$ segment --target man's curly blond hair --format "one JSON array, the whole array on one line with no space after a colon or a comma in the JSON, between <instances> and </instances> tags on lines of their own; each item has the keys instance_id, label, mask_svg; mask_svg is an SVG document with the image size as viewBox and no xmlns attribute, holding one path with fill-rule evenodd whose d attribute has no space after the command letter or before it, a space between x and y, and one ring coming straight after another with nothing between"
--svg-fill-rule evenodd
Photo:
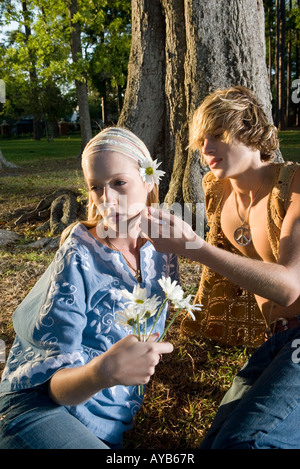
<instances>
[{"instance_id":1,"label":"man's curly blond hair","mask_svg":"<svg viewBox=\"0 0 300 469\"><path fill-rule=\"evenodd\" d=\"M267 161L272 160L274 156L274 152L278 149L279 143L276 127L269 123L266 115L261 104L250 89L242 86L236 86L225 89L220 89L207 96L195 112L193 118L190 128L190 136L189 145L191 148L201 150L203 146L206 135L214 135L218 133L226 143L230 143L235 139L241 142L250 148L259 150L261 155L261 161Z\"/></svg>"}]
</instances>

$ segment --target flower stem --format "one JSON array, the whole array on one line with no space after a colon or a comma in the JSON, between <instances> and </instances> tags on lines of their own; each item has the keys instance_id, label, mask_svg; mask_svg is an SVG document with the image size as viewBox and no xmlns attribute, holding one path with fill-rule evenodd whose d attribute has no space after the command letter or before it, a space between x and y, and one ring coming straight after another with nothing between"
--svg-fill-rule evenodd
<instances>
[{"instance_id":1,"label":"flower stem","mask_svg":"<svg viewBox=\"0 0 300 469\"><path fill-rule=\"evenodd\" d=\"M139 341L141 341L141 335L140 328L139 313L137 313L137 321L138 337Z\"/></svg>"},{"instance_id":2,"label":"flower stem","mask_svg":"<svg viewBox=\"0 0 300 469\"><path fill-rule=\"evenodd\" d=\"M146 341L148 341L149 337L150 337L155 326L158 321L158 320L165 305L167 301L167 297L162 304L156 316L155 322L154 323L147 337Z\"/></svg>"},{"instance_id":3,"label":"flower stem","mask_svg":"<svg viewBox=\"0 0 300 469\"><path fill-rule=\"evenodd\" d=\"M135 325L132 325L133 331L135 335L138 335L138 332Z\"/></svg>"},{"instance_id":4,"label":"flower stem","mask_svg":"<svg viewBox=\"0 0 300 469\"><path fill-rule=\"evenodd\" d=\"M163 333L159 338L157 342L159 342L163 339L166 334L168 330L175 320L181 310L181 308L179 308L176 312L173 317L168 324L166 328L165 328Z\"/></svg>"}]
</instances>

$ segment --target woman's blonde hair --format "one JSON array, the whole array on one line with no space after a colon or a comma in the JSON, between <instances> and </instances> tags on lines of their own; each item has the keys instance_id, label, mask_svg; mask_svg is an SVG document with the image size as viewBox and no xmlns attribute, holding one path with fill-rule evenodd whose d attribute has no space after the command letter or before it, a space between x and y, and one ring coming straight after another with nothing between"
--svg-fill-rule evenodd
<instances>
[{"instance_id":1,"label":"woman's blonde hair","mask_svg":"<svg viewBox=\"0 0 300 469\"><path fill-rule=\"evenodd\" d=\"M222 140L229 144L234 138L249 147L260 151L262 161L268 161L272 159L279 145L276 127L269 123L266 115L261 104L250 89L242 86L229 87L231 88L217 90L205 98L194 114L190 128L190 133L189 146L195 149L201 150L204 143L205 135L213 135L221 130L222 136Z\"/></svg>"},{"instance_id":2,"label":"woman's blonde hair","mask_svg":"<svg viewBox=\"0 0 300 469\"><path fill-rule=\"evenodd\" d=\"M113 147L113 141L118 135L125 139L127 144L126 153L132 144L132 152L139 153L140 149L143 154L146 153L147 157L151 156L145 145L137 136L127 129L118 127L113 127L100 132L87 143L82 155L82 169L84 169L84 164L90 155L100 152L100 146L96 146L102 143L104 137L110 132L115 135L109 137L110 139L106 147L107 150L111 144ZM69 235L71 231L76 224L80 223L90 229L96 226L100 221L102 217L92 199L91 191L88 191L87 219L82 221L77 221L68 226L61 234L60 244L61 246ZM155 182L152 189L148 194L146 204L146 205L150 206L159 202L159 193L158 186Z\"/></svg>"}]
</instances>

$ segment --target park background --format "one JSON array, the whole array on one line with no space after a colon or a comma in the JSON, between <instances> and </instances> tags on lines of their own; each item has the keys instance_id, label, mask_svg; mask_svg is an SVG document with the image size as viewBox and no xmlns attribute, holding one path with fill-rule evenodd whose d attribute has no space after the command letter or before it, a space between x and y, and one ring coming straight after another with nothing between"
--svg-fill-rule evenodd
<instances>
[{"instance_id":1,"label":"park background","mask_svg":"<svg viewBox=\"0 0 300 469\"><path fill-rule=\"evenodd\" d=\"M258 94L271 118L279 129L281 159L300 162L299 116L300 112L299 35L300 13L298 0L230 1L178 0L79 0L11 1L3 0L0 6L0 78L5 84L5 96L0 105L0 229L14 233L18 238L0 246L0 339L4 341L6 355L13 340L12 314L15 308L31 289L54 257L58 235L35 208L51 194L57 195L61 189L75 193L79 208L85 207L86 191L80 168L80 154L88 139L105 126L118 123L129 127L145 140L153 156L159 159L167 173L167 181L161 189L161 199L170 203L203 201L201 179L205 171L193 153L187 150L188 124L194 110L206 94L216 88L239 84L249 86ZM161 362L147 389L143 407L136 417L136 427L126 435L125 448L182 449L198 447L214 416L220 401L236 374L252 351L250 348L225 346L203 338L186 337L180 333L180 316L166 337L174 343L175 352ZM196 293L202 267L180 258L180 265L183 288L190 293Z\"/></svg>"}]
</instances>

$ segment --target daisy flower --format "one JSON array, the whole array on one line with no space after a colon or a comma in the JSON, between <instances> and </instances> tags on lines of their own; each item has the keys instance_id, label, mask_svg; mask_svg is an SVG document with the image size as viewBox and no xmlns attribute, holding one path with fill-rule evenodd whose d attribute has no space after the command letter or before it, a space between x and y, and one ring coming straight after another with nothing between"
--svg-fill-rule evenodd
<instances>
[{"instance_id":1,"label":"daisy flower","mask_svg":"<svg viewBox=\"0 0 300 469\"><path fill-rule=\"evenodd\" d=\"M135 332L136 332L137 321L142 321L142 317L141 316L133 305L129 305L129 306L123 309L123 310L116 313L116 317L115 319L116 323L126 328L132 327Z\"/></svg>"},{"instance_id":2,"label":"daisy flower","mask_svg":"<svg viewBox=\"0 0 300 469\"><path fill-rule=\"evenodd\" d=\"M177 307L183 309L187 310L188 314L190 315L193 320L196 320L195 316L192 311L195 310L201 311L202 309L202 305L198 304L190 304L192 296L193 295L189 295L185 298L184 298L177 303Z\"/></svg>"},{"instance_id":3,"label":"daisy flower","mask_svg":"<svg viewBox=\"0 0 300 469\"><path fill-rule=\"evenodd\" d=\"M163 290L165 294L167 299L176 305L179 302L184 299L183 298L184 293L181 287L177 282L176 279L172 282L170 277L162 277L158 282Z\"/></svg>"},{"instance_id":4,"label":"daisy flower","mask_svg":"<svg viewBox=\"0 0 300 469\"><path fill-rule=\"evenodd\" d=\"M121 292L122 296L129 301L126 302L126 304L135 305L143 305L147 300L147 292L146 288L141 288L139 283L134 288L132 293L131 294L128 290L122 289Z\"/></svg>"},{"instance_id":5,"label":"daisy flower","mask_svg":"<svg viewBox=\"0 0 300 469\"><path fill-rule=\"evenodd\" d=\"M152 184L153 182L157 184L159 184L160 179L165 175L165 172L161 170L158 170L158 168L161 164L161 162L157 164L157 160L154 161L150 158L145 158L141 163L140 161L140 166L141 166L139 170L141 176L144 182L148 184Z\"/></svg>"},{"instance_id":6,"label":"daisy flower","mask_svg":"<svg viewBox=\"0 0 300 469\"><path fill-rule=\"evenodd\" d=\"M155 315L159 306L161 305L161 300L155 295L152 297L147 299L143 306L145 318L149 318Z\"/></svg>"}]
</instances>

